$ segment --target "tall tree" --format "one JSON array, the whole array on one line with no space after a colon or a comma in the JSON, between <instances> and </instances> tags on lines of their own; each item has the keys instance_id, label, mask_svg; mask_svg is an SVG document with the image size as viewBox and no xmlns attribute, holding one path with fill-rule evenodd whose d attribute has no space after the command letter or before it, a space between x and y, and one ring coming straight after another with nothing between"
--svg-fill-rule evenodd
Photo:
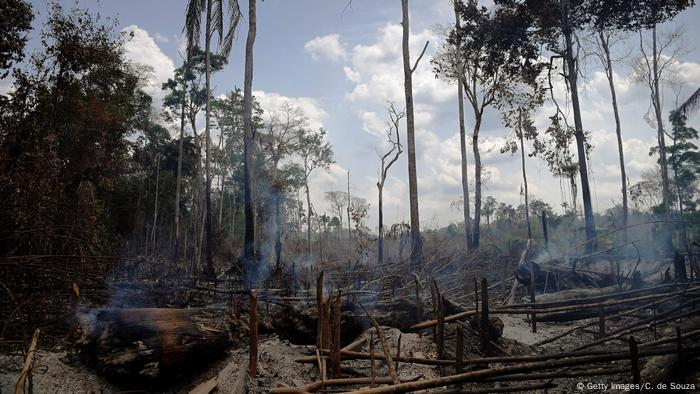
<instances>
[{"instance_id":1,"label":"tall tree","mask_svg":"<svg viewBox=\"0 0 700 394\"><path fill-rule=\"evenodd\" d=\"M541 81L537 80L530 86L523 84L516 84L513 95L504 105L503 117L505 125L514 129L514 133L506 141L506 145L501 148L501 153L509 152L514 155L520 149L524 194L525 209L524 211L528 232L528 238L532 238L532 232L530 220L529 199L527 175L525 161L525 140L533 142L537 140L538 133L531 115L537 108L543 104L546 92ZM533 151L530 156L536 155L537 151Z\"/></svg>"},{"instance_id":2,"label":"tall tree","mask_svg":"<svg viewBox=\"0 0 700 394\"><path fill-rule=\"evenodd\" d=\"M488 107L501 108L515 93L514 88L518 82L534 83L534 78L539 72L540 66L536 59L537 47L528 40L522 18L518 12L504 8L497 11L478 5L477 0L469 0L455 4L459 18L463 23L457 23L447 42L457 48L457 68L449 58L434 61L436 72L440 75L452 76L460 79L464 94L471 106L474 118L472 140L475 170L474 215L472 234L472 244L475 248L479 246L482 196L482 166L479 145L479 136L485 111Z\"/></svg>"},{"instance_id":3,"label":"tall tree","mask_svg":"<svg viewBox=\"0 0 700 394\"><path fill-rule=\"evenodd\" d=\"M399 127L400 120L405 116L405 112L400 112L395 109L393 103L389 102L387 109L390 119L387 123L387 139L390 146L389 150L381 155L380 160L380 164L379 179L377 183L378 193L378 251L377 253L379 266L381 267L384 261L384 234L383 211L383 191L388 172L391 166L396 162L403 151L402 146L400 142Z\"/></svg>"},{"instance_id":4,"label":"tall tree","mask_svg":"<svg viewBox=\"0 0 700 394\"><path fill-rule=\"evenodd\" d=\"M211 42L213 38L213 34L218 32L219 51L224 59L228 58L232 47L235 34L241 15L237 0L189 0L187 7L185 27L188 57L197 48L200 40L201 16L205 14L205 72L206 78L205 87L206 91L205 120L205 181L206 215L207 263L206 274L210 276L214 275L213 258L211 196L210 151L210 118L211 86Z\"/></svg>"},{"instance_id":5,"label":"tall tree","mask_svg":"<svg viewBox=\"0 0 700 394\"><path fill-rule=\"evenodd\" d=\"M560 0L529 1L525 0L496 0L497 8L505 8L516 11L529 26L530 37L545 46L553 55L550 60L550 66L557 57L564 62L564 76L570 96L574 119L574 134L576 141L578 165L584 209L585 227L588 242L586 246L588 252L592 249L596 233L588 174L586 150L586 139L582 121L578 90L578 80L579 68L577 32L600 26L613 29L629 30L644 27L651 27L674 16L679 11L693 4L695 1L629 0L586 0L580 1Z\"/></svg>"},{"instance_id":6,"label":"tall tree","mask_svg":"<svg viewBox=\"0 0 700 394\"><path fill-rule=\"evenodd\" d=\"M303 181L307 203L307 253L312 254L311 241L311 232L312 228L311 223L313 212L310 196L310 177L314 170L321 168L327 168L334 162L332 149L329 143L325 141L326 130L322 129L315 131L309 130L305 128L298 129L296 138L298 146L297 151L300 161L300 166L303 170Z\"/></svg>"},{"instance_id":7,"label":"tall tree","mask_svg":"<svg viewBox=\"0 0 700 394\"><path fill-rule=\"evenodd\" d=\"M528 185L525 158L525 147L524 140L532 141L537 138L537 130L531 117L530 107L518 106L514 111L515 115L514 124L514 131L512 137L507 140L506 146L501 148L502 154L507 152L514 154L520 150L522 175L524 190L524 212L528 233L528 238L532 238L532 232L530 218L530 211ZM536 151L531 154L534 155Z\"/></svg>"},{"instance_id":8,"label":"tall tree","mask_svg":"<svg viewBox=\"0 0 700 394\"><path fill-rule=\"evenodd\" d=\"M0 5L0 14L2 17L0 20L0 79L4 79L9 74L9 70L14 63L21 61L24 57L24 49L27 39L27 33L30 29L33 18L32 6L24 0L4 0Z\"/></svg>"},{"instance_id":9,"label":"tall tree","mask_svg":"<svg viewBox=\"0 0 700 394\"><path fill-rule=\"evenodd\" d=\"M402 8L402 44L405 98L406 104L407 146L409 182L409 189L411 232L412 247L411 252L411 261L414 268L421 264L422 256L422 241L420 233L420 225L418 201L415 138L414 111L412 77L428 45L427 41L422 51L413 66L411 66L409 50L409 40L410 36L409 19L408 0L401 0Z\"/></svg>"},{"instance_id":10,"label":"tall tree","mask_svg":"<svg viewBox=\"0 0 700 394\"><path fill-rule=\"evenodd\" d=\"M265 134L260 136L262 148L267 155L270 167L271 177L270 197L273 207L275 220L274 233L275 265L276 269L281 267L282 236L284 228L284 214L282 210L283 194L285 186L283 174L279 163L294 153L296 147L297 131L305 126L306 118L302 110L286 102L281 108L279 112L271 114L265 126Z\"/></svg>"},{"instance_id":11,"label":"tall tree","mask_svg":"<svg viewBox=\"0 0 700 394\"><path fill-rule=\"evenodd\" d=\"M611 53L613 45L619 41L619 33L602 25L597 25L594 37L596 48L594 54L599 60L602 66L608 81L611 97L611 103L613 110L617 140L620 169L622 202L622 225L624 229L628 226L628 214L629 210L628 205L627 177L625 167L623 142L620 117L619 112L616 93L613 66L614 62L620 60L613 60ZM623 234L626 238L627 231L625 229Z\"/></svg>"},{"instance_id":12,"label":"tall tree","mask_svg":"<svg viewBox=\"0 0 700 394\"><path fill-rule=\"evenodd\" d=\"M253 113L253 98L252 94L253 72L253 51L256 34L257 21L256 18L256 0L249 0L249 22L245 54L244 99L244 200L245 220L244 251L243 255L244 269L248 272L254 268L255 250L255 227L253 186L252 175L254 140Z\"/></svg>"},{"instance_id":13,"label":"tall tree","mask_svg":"<svg viewBox=\"0 0 700 394\"><path fill-rule=\"evenodd\" d=\"M459 35L455 39L455 55L456 75L458 98L458 104L460 143L461 165L461 177L463 200L463 211L465 231L466 247L469 251L472 247L472 236L470 218L470 206L466 142L466 128L465 130L463 79L461 77L464 73L463 68L463 64L459 59L458 52L461 45L461 39ZM458 4L458 0L452 0L455 16L455 31L459 31L461 27Z\"/></svg>"},{"instance_id":14,"label":"tall tree","mask_svg":"<svg viewBox=\"0 0 700 394\"><path fill-rule=\"evenodd\" d=\"M657 136L657 146L655 150L659 157L658 161L661 171L663 208L667 222L671 220L672 202L672 194L669 170L668 149L666 145L666 133L663 122L662 107L663 98L661 85L668 80L668 75L674 65L678 63L677 43L681 32L677 30L665 36L660 40L657 36L657 24L653 23L651 27L652 32L650 46L645 43L642 32L639 33L641 54L633 72L633 77L636 82L644 84L649 88L653 119L650 125L656 128ZM664 241L669 252L673 248L672 231L669 223L664 232ZM647 53L650 49L651 54Z\"/></svg>"}]
</instances>

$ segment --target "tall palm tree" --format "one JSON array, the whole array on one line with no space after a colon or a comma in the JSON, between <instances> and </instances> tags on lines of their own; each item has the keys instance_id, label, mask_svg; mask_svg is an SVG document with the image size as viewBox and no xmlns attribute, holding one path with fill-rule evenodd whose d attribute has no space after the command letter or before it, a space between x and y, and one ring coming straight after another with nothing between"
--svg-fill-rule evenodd
<instances>
[{"instance_id":1,"label":"tall palm tree","mask_svg":"<svg viewBox=\"0 0 700 394\"><path fill-rule=\"evenodd\" d=\"M186 34L187 46L187 51L189 55L199 46L202 14L205 14L205 65L206 87L207 92L205 110L205 136L206 214L205 219L207 247L206 252L207 261L206 274L211 276L214 272L212 254L212 225L211 202L210 149L210 132L211 66L210 51L213 34L218 32L219 53L224 59L228 59L241 15L239 4L237 0L189 0L186 13L186 21L183 30Z\"/></svg>"}]
</instances>

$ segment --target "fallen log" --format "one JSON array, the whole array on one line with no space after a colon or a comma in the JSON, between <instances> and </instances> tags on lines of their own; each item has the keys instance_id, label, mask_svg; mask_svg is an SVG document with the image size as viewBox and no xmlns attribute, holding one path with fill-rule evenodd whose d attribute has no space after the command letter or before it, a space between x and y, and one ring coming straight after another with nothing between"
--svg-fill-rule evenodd
<instances>
[{"instance_id":1,"label":"fallen log","mask_svg":"<svg viewBox=\"0 0 700 394\"><path fill-rule=\"evenodd\" d=\"M675 292L669 293L654 294L618 300L611 300L586 304L569 305L541 308L537 307L537 304L523 304L527 307L503 306L490 311L491 314L531 314L533 311L538 313L537 321L563 321L583 319L598 316L599 308L604 307L606 311L622 310L628 308L624 304L632 304L648 300L655 300L674 295L695 296L700 295L700 293L683 290ZM476 314L476 310L471 310L444 317L444 322L450 322L472 316ZM413 329L419 330L432 327L438 324L437 320L429 320L412 326Z\"/></svg>"},{"instance_id":2,"label":"fallen log","mask_svg":"<svg viewBox=\"0 0 700 394\"><path fill-rule=\"evenodd\" d=\"M143 380L151 381L166 378L190 366L198 366L198 362L205 360L209 361L225 352L229 344L228 329L220 314L201 309L138 308L134 309L119 309L115 308L84 311L79 312L77 317L79 338L76 342L84 362L110 377L134 384Z\"/></svg>"},{"instance_id":3,"label":"fallen log","mask_svg":"<svg viewBox=\"0 0 700 394\"><path fill-rule=\"evenodd\" d=\"M538 362L526 363L501 367L496 367L435 378L397 384L389 386L352 391L351 394L371 394L402 393L430 389L474 381L479 381L488 378L527 372L566 367L577 365L582 365L628 359L630 358L630 352L624 351L591 356L576 357ZM675 347L639 350L639 357L647 357L675 352ZM700 344L687 347L688 354L697 354L700 350Z\"/></svg>"}]
</instances>

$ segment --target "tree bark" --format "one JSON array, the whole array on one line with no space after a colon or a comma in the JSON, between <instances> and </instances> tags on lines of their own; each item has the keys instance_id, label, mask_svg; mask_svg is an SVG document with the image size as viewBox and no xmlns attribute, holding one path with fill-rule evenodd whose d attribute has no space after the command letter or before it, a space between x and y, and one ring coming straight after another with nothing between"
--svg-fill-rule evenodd
<instances>
[{"instance_id":1,"label":"tree bark","mask_svg":"<svg viewBox=\"0 0 700 394\"><path fill-rule=\"evenodd\" d=\"M348 253L350 254L352 250L352 248L351 219L350 214L351 210L351 206L350 183L350 174L348 169L347 174L347 191L348 203L346 212L347 212L348 237Z\"/></svg>"},{"instance_id":2,"label":"tree bark","mask_svg":"<svg viewBox=\"0 0 700 394\"><path fill-rule=\"evenodd\" d=\"M210 159L210 105L211 93L210 89L211 77L210 50L211 44L212 4L212 0L207 0L206 17L205 58L206 96L205 121L205 179L206 177L205 196L206 201L205 208L206 214L205 218L206 236L206 276L214 276L212 246L211 188Z\"/></svg>"},{"instance_id":3,"label":"tree bark","mask_svg":"<svg viewBox=\"0 0 700 394\"><path fill-rule=\"evenodd\" d=\"M475 206L473 226L473 234L472 247L475 249L479 247L480 241L480 226L482 190L482 167L479 148L479 134L482 118L482 113L479 111L475 111L475 123L472 138L475 167Z\"/></svg>"},{"instance_id":4,"label":"tree bark","mask_svg":"<svg viewBox=\"0 0 700 394\"><path fill-rule=\"evenodd\" d=\"M160 175L160 163L161 157L160 153L157 153L156 158L156 183L155 187L154 210L153 220L152 235L152 244L153 246L151 252L155 255L156 243L156 236L158 212L159 187Z\"/></svg>"},{"instance_id":5,"label":"tree bark","mask_svg":"<svg viewBox=\"0 0 700 394\"><path fill-rule=\"evenodd\" d=\"M623 148L623 144L621 130L621 125L618 108L614 83L614 77L608 40L605 36L602 30L599 31L599 36L604 53L607 65L606 69L606 73L609 84L611 95L611 100L615 121L620 166L622 199L623 221L622 226L627 228L628 222L628 203L627 182ZM627 231L625 230L622 235L627 239Z\"/></svg>"},{"instance_id":6,"label":"tree bark","mask_svg":"<svg viewBox=\"0 0 700 394\"><path fill-rule=\"evenodd\" d=\"M565 40L565 51L564 56L567 67L566 79L568 80L571 93L572 106L574 115L576 144L578 157L578 165L579 169L584 210L585 228L587 240L590 241L596 237L595 220L593 214L591 195L588 177L584 130L582 124L581 112L577 87L577 67L573 52L572 30L568 19L569 5L567 0L562 3L562 28ZM593 248L592 241L586 244L587 253L591 252Z\"/></svg>"},{"instance_id":7,"label":"tree bark","mask_svg":"<svg viewBox=\"0 0 700 394\"><path fill-rule=\"evenodd\" d=\"M518 124L520 144L521 157L522 167L522 171L524 186L525 215L528 233L528 239L532 238L531 224L529 214L529 207L528 186L526 172L525 162L524 139L522 127L522 109L520 109L519 112Z\"/></svg>"},{"instance_id":8,"label":"tree bark","mask_svg":"<svg viewBox=\"0 0 700 394\"><path fill-rule=\"evenodd\" d=\"M666 220L670 222L671 216L671 205L670 186L668 170L668 165L666 153L665 134L663 124L661 104L660 81L661 76L658 67L657 38L657 33L656 24L652 27L653 62L653 92L652 96L657 124L657 135L659 150L659 164L661 169L663 201ZM663 240L669 254L673 250L672 233L671 226L667 223L662 227L664 230L664 236Z\"/></svg>"},{"instance_id":9,"label":"tree bark","mask_svg":"<svg viewBox=\"0 0 700 394\"><path fill-rule=\"evenodd\" d=\"M252 92L253 70L253 50L256 34L256 0L249 0L249 26L246 44L245 70L244 85L244 114L243 118L244 128L244 194L245 216L244 257L244 269L246 273L246 283L249 287L252 284L250 280L250 270L254 264L255 248L255 232L254 203L252 181L252 167L253 163L252 156L254 145L252 118L252 109L253 103Z\"/></svg>"},{"instance_id":10,"label":"tree bark","mask_svg":"<svg viewBox=\"0 0 700 394\"><path fill-rule=\"evenodd\" d=\"M305 191L307 203L307 251L310 257L312 253L311 238L311 219L312 213L310 203L310 194L308 182L309 182L307 177L304 182L305 184Z\"/></svg>"},{"instance_id":11,"label":"tree bark","mask_svg":"<svg viewBox=\"0 0 700 394\"><path fill-rule=\"evenodd\" d=\"M384 239L383 216L383 180L377 183L378 191L378 253L377 251L378 259L378 265L381 267L384 261Z\"/></svg>"},{"instance_id":12,"label":"tree bark","mask_svg":"<svg viewBox=\"0 0 700 394\"><path fill-rule=\"evenodd\" d=\"M422 242L420 232L420 225L418 205L415 142L414 110L413 105L412 76L413 71L410 64L409 45L409 23L408 0L402 0L402 44L406 111L408 158L410 213L411 227L410 231L412 243L411 257L411 261L414 268L421 264L422 256Z\"/></svg>"},{"instance_id":13,"label":"tree bark","mask_svg":"<svg viewBox=\"0 0 700 394\"><path fill-rule=\"evenodd\" d=\"M175 245L173 255L173 261L177 261L180 244L180 204L181 178L182 170L184 130L186 121L185 120L186 96L186 85L183 81L183 87L180 122L180 133L178 145L178 158L176 182L174 223L175 221Z\"/></svg>"},{"instance_id":14,"label":"tree bark","mask_svg":"<svg viewBox=\"0 0 700 394\"><path fill-rule=\"evenodd\" d=\"M461 176L463 199L463 209L466 247L470 251L472 247L472 236L470 218L469 190L468 179L467 153L466 148L466 134L464 122L464 97L462 77L463 73L462 63L458 59L457 70L458 75L457 80L459 120L461 163ZM456 30L460 29L459 15L457 8L457 1L454 1L455 23ZM457 38L456 47L459 48L461 39L458 33Z\"/></svg>"}]
</instances>

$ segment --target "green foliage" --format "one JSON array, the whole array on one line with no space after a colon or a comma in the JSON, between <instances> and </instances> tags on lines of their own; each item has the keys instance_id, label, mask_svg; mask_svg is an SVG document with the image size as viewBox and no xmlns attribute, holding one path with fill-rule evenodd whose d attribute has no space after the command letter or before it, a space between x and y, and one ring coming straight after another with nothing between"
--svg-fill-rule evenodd
<instances>
[{"instance_id":1,"label":"green foliage","mask_svg":"<svg viewBox=\"0 0 700 394\"><path fill-rule=\"evenodd\" d=\"M0 79L4 79L9 74L9 70L14 63L21 61L24 57L24 49L27 39L26 32L30 30L33 17L32 6L24 0L3 0L0 4L0 37Z\"/></svg>"},{"instance_id":2,"label":"green foliage","mask_svg":"<svg viewBox=\"0 0 700 394\"><path fill-rule=\"evenodd\" d=\"M674 171L674 176L679 198L684 210L693 211L697 210L698 198L698 179L700 179L700 150L695 143L698 138L698 132L694 128L686 126L686 117L679 111L672 111L669 118L672 124L672 134L673 144L667 148L669 156L669 163Z\"/></svg>"},{"instance_id":3,"label":"green foliage","mask_svg":"<svg viewBox=\"0 0 700 394\"><path fill-rule=\"evenodd\" d=\"M0 215L0 221L7 224L0 235L0 253L54 253L59 254L98 253L107 251L115 240L108 231L115 219L107 197L112 191L128 189L121 181L122 174L127 170L130 144L127 138L145 125L151 102L150 97L139 90L140 80L133 66L124 59L123 45L127 37L115 33L113 24L104 24L100 18L76 9L67 12L54 3L41 38L43 50L33 57L30 70L15 71L15 90L3 109L0 132L0 198L7 203Z\"/></svg>"}]
</instances>

